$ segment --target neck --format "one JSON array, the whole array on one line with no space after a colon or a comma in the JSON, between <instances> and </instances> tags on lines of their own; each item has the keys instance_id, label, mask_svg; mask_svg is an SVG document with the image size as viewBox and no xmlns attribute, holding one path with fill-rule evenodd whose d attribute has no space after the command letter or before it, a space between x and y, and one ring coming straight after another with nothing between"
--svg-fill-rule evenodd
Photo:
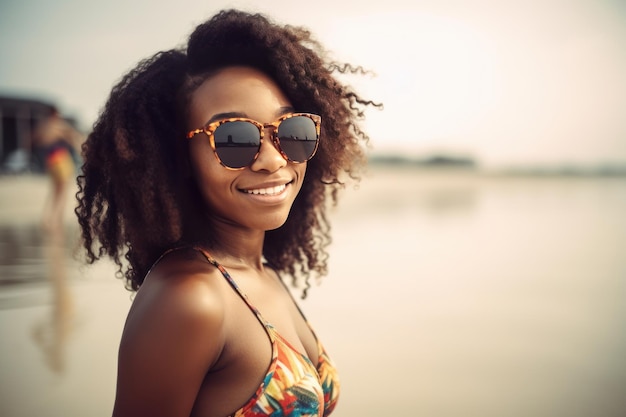
<instances>
[{"instance_id":1,"label":"neck","mask_svg":"<svg viewBox=\"0 0 626 417\"><path fill-rule=\"evenodd\" d=\"M248 267L259 270L263 270L263 247L265 232L236 229L229 229L227 234L219 233L215 233L219 240L212 244L209 249L216 260L226 266L237 267Z\"/></svg>"},{"instance_id":2,"label":"neck","mask_svg":"<svg viewBox=\"0 0 626 417\"><path fill-rule=\"evenodd\" d=\"M202 227L197 223L192 226L193 228L188 235L191 242L196 242L205 247L217 261L227 267L234 268L241 268L245 267L259 270L263 270L263 246L266 232L258 230L247 229L229 222L222 221L221 219L211 218L207 220L206 227Z\"/></svg>"}]
</instances>

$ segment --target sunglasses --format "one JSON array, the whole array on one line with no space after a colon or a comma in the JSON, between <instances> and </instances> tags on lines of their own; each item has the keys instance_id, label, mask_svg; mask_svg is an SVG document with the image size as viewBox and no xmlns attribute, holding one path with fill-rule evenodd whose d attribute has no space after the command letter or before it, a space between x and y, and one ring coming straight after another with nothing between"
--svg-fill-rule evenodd
<instances>
[{"instance_id":1,"label":"sunglasses","mask_svg":"<svg viewBox=\"0 0 626 417\"><path fill-rule=\"evenodd\" d=\"M264 124L248 118L228 118L210 123L204 127L190 131L186 136L189 140L203 131L208 136L211 147L220 164L229 169L242 169L250 165L257 159L264 137L265 128L271 128L271 139L274 146L286 160L296 163L302 163L312 159L318 147L321 122L321 116L307 113L291 113L283 116L271 123Z\"/></svg>"}]
</instances>

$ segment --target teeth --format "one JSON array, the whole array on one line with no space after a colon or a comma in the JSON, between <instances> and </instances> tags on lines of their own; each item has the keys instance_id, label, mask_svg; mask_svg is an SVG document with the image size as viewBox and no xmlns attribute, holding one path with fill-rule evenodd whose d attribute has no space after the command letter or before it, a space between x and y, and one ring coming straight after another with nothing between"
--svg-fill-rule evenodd
<instances>
[{"instance_id":1,"label":"teeth","mask_svg":"<svg viewBox=\"0 0 626 417\"><path fill-rule=\"evenodd\" d=\"M261 189L245 190L245 192L249 194L262 195L273 195L281 193L286 187L286 185L285 184L277 186Z\"/></svg>"}]
</instances>

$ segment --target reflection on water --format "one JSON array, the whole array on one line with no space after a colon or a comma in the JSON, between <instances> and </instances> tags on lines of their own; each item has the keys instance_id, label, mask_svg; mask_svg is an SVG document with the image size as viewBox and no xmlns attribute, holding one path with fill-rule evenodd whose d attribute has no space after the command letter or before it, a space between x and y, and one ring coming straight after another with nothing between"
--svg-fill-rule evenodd
<instances>
[{"instance_id":1,"label":"reflection on water","mask_svg":"<svg viewBox=\"0 0 626 417\"><path fill-rule=\"evenodd\" d=\"M41 318L32 327L32 338L43 354L46 365L55 373L62 373L65 365L64 356L64 347L70 335L73 321L73 301L69 284L68 263L72 263L71 250L76 240L72 238L74 228L54 229L44 232L37 224L16 226L5 224L0 226L0 290L0 309L11 309L42 305L50 306Z\"/></svg>"},{"instance_id":2,"label":"reflection on water","mask_svg":"<svg viewBox=\"0 0 626 417\"><path fill-rule=\"evenodd\" d=\"M46 261L43 255L43 241L44 237L39 227L35 225L25 226L14 226L10 224L0 224L0 285L4 286L15 284L38 283L46 282Z\"/></svg>"},{"instance_id":3,"label":"reflection on water","mask_svg":"<svg viewBox=\"0 0 626 417\"><path fill-rule=\"evenodd\" d=\"M41 228L42 207L49 188L49 180L46 176L24 175L14 177L0 176L0 417L58 416L99 416L110 415L114 396L117 349L125 317L130 305L130 297L120 281L115 279L115 266L111 263L103 262L93 267L86 267L77 259L78 229L72 211L74 204L72 193L68 193L63 234L46 234Z\"/></svg>"},{"instance_id":4,"label":"reflection on water","mask_svg":"<svg viewBox=\"0 0 626 417\"><path fill-rule=\"evenodd\" d=\"M33 327L33 339L44 354L45 362L51 370L57 373L62 373L65 368L64 347L71 333L74 319L74 315L72 294L69 285L66 264L66 240L64 231L59 229L48 232L45 236L42 247L47 268L47 278L52 294L52 305L48 316L43 318Z\"/></svg>"}]
</instances>

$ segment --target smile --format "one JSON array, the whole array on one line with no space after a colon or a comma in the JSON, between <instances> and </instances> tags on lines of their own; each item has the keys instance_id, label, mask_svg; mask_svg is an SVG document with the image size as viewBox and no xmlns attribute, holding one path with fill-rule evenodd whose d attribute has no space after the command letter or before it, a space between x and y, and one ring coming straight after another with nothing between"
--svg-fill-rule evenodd
<instances>
[{"instance_id":1,"label":"smile","mask_svg":"<svg viewBox=\"0 0 626 417\"><path fill-rule=\"evenodd\" d=\"M244 192L248 194L261 195L276 195L282 193L286 188L287 184L283 184L273 187L271 187L258 189L242 190Z\"/></svg>"}]
</instances>

